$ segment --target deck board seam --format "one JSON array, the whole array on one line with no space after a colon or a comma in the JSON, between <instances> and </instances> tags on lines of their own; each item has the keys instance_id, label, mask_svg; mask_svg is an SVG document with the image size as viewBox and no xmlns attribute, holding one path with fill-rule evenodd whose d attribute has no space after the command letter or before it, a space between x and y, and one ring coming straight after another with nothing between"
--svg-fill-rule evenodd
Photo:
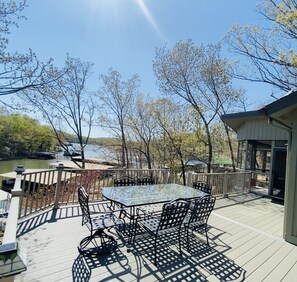
<instances>
[{"instance_id":1,"label":"deck board seam","mask_svg":"<svg viewBox=\"0 0 297 282\"><path fill-rule=\"evenodd\" d=\"M212 212L212 215L216 216L225 220L244 227L250 230L252 230L258 233L264 234L265 235L276 240L280 241L284 241L284 239L268 233L264 231L256 229L257 228L252 227L237 221L232 219L226 218L226 217L219 214L215 212Z\"/></svg>"}]
</instances>

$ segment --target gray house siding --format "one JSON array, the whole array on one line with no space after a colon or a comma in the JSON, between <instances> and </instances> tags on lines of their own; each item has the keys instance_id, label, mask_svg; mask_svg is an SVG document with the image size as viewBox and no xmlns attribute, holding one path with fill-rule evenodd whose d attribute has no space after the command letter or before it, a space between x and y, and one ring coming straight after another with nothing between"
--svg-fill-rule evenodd
<instances>
[{"instance_id":1,"label":"gray house siding","mask_svg":"<svg viewBox=\"0 0 297 282\"><path fill-rule=\"evenodd\" d=\"M281 128L274 125L268 123L267 119L262 119L264 120L255 120L247 121L238 129L237 133L237 137L239 141L246 140L288 140L289 136L287 130Z\"/></svg>"}]
</instances>

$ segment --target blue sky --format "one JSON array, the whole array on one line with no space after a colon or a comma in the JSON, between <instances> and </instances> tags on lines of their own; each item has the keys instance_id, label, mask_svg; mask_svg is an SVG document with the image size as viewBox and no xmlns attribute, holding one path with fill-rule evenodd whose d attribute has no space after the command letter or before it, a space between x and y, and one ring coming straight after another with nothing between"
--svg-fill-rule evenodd
<instances>
[{"instance_id":1,"label":"blue sky","mask_svg":"<svg viewBox=\"0 0 297 282\"><path fill-rule=\"evenodd\" d=\"M68 52L73 57L78 57L85 61L94 62L93 76L89 83L89 90L96 90L100 86L99 75L106 72L111 67L119 71L124 79L130 78L134 73L139 74L141 81L141 92L154 95L159 93L152 68L152 61L155 55L155 47L162 47L165 43L172 48L176 42L190 38L198 45L203 44L216 43L223 37L233 24L265 24L264 20L256 11L257 0L140 0L29 0L28 5L23 14L28 18L19 22L19 27L12 30L9 43L9 50L13 51L26 52L30 47L42 61L52 57L56 65L62 66ZM239 81L236 85L247 88L247 95L254 105L267 101L270 97L271 87L247 84ZM225 54L232 59L232 54Z\"/></svg>"}]
</instances>

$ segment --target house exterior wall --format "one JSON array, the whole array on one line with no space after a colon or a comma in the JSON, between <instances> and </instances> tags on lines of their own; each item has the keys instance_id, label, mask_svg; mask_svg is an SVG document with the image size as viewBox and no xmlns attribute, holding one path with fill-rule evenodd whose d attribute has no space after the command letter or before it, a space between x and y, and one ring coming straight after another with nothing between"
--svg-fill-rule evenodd
<instances>
[{"instance_id":1,"label":"house exterior wall","mask_svg":"<svg viewBox=\"0 0 297 282\"><path fill-rule=\"evenodd\" d=\"M284 237L287 241L297 245L297 179L296 175L297 163L297 109L292 114L293 127L292 128L292 136L289 140L287 165L286 182L285 206L284 227Z\"/></svg>"},{"instance_id":2,"label":"house exterior wall","mask_svg":"<svg viewBox=\"0 0 297 282\"><path fill-rule=\"evenodd\" d=\"M288 132L286 130L268 123L267 119L262 119L260 120L250 120L246 121L244 125L239 128L237 132L237 137L239 141L246 140L288 140L289 136Z\"/></svg>"}]
</instances>

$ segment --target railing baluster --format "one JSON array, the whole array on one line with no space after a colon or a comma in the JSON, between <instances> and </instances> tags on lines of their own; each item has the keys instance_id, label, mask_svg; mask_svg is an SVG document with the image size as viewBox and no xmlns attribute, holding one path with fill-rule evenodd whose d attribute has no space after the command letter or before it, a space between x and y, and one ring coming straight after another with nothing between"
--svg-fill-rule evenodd
<instances>
[{"instance_id":1,"label":"railing baluster","mask_svg":"<svg viewBox=\"0 0 297 282\"><path fill-rule=\"evenodd\" d=\"M41 210L43 206L43 205L45 186L46 185L45 180L46 172L42 172L40 175L40 187L38 190L38 193L40 198L39 202L39 206L37 206L37 210ZM40 189L40 192L39 190Z\"/></svg>"},{"instance_id":2,"label":"railing baluster","mask_svg":"<svg viewBox=\"0 0 297 282\"><path fill-rule=\"evenodd\" d=\"M27 172L23 174L22 189L20 216L21 217L29 215L34 212L52 206L56 208L61 204L66 204L77 203L77 187L82 184L90 194L90 199L95 200L102 199L102 187L108 186L112 186L114 178L125 174L137 178L147 175L152 176L156 183L166 183L169 178L169 169L154 169L150 170L146 169L113 169L115 170L107 169L90 169L86 170L76 169L65 169L61 166L54 170L44 170L37 172ZM197 179L196 175L193 176Z\"/></svg>"},{"instance_id":3,"label":"railing baluster","mask_svg":"<svg viewBox=\"0 0 297 282\"><path fill-rule=\"evenodd\" d=\"M28 199L31 199L28 204L29 204L29 213L31 214L33 209L34 197L35 190L34 177L35 179L34 175L32 175L33 177L32 185L32 191L30 193L29 191L31 190L31 189L28 189L28 194L29 193L28 195ZM31 181L29 184L29 187L31 187Z\"/></svg>"},{"instance_id":4,"label":"railing baluster","mask_svg":"<svg viewBox=\"0 0 297 282\"><path fill-rule=\"evenodd\" d=\"M206 182L212 185L213 189L213 194L218 196L219 195L227 195L231 193L244 193L249 191L250 187L251 172L238 172L234 173L192 173L192 178L193 182L197 181L201 181Z\"/></svg>"}]
</instances>

